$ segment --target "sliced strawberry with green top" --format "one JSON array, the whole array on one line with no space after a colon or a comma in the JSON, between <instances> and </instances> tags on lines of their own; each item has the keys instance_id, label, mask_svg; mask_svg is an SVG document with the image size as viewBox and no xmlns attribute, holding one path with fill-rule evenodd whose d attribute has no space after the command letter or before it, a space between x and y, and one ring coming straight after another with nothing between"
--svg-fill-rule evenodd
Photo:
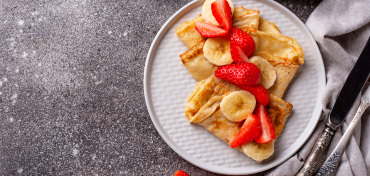
<instances>
[{"instance_id":1,"label":"sliced strawberry with green top","mask_svg":"<svg viewBox=\"0 0 370 176\"><path fill-rule=\"evenodd\" d=\"M269 103L269 95L267 89L263 86L258 84L258 85L245 86L243 85L236 85L239 87L244 90L248 91L253 94L258 102L264 106L268 105Z\"/></svg>"},{"instance_id":2,"label":"sliced strawberry with green top","mask_svg":"<svg viewBox=\"0 0 370 176\"><path fill-rule=\"evenodd\" d=\"M275 139L275 130L270 117L265 106L257 102L254 114L258 117L261 124L262 129L262 133L255 141L259 143L267 143Z\"/></svg>"},{"instance_id":3,"label":"sliced strawberry with green top","mask_svg":"<svg viewBox=\"0 0 370 176\"><path fill-rule=\"evenodd\" d=\"M215 37L226 36L228 33L228 31L224 29L214 26L213 25L201 22L196 22L196 24L195 29L204 37Z\"/></svg>"},{"instance_id":4,"label":"sliced strawberry with green top","mask_svg":"<svg viewBox=\"0 0 370 176\"><path fill-rule=\"evenodd\" d=\"M258 117L252 114L248 115L243 125L237 135L233 140L231 143L231 148L234 148L242 145L253 140L258 138L261 134L261 125L258 119Z\"/></svg>"},{"instance_id":5,"label":"sliced strawberry with green top","mask_svg":"<svg viewBox=\"0 0 370 176\"><path fill-rule=\"evenodd\" d=\"M225 30L230 31L232 26L232 12L231 8L226 0L217 0L211 4L211 7L212 13L216 20Z\"/></svg>"},{"instance_id":6,"label":"sliced strawberry with green top","mask_svg":"<svg viewBox=\"0 0 370 176\"><path fill-rule=\"evenodd\" d=\"M243 50L246 56L250 56L255 50L255 44L254 40L249 34L238 28L234 27L233 26L231 30L229 33L231 37L231 40L234 41L239 44L240 48Z\"/></svg>"},{"instance_id":7,"label":"sliced strawberry with green top","mask_svg":"<svg viewBox=\"0 0 370 176\"><path fill-rule=\"evenodd\" d=\"M235 63L244 62L249 62L249 59L248 58L238 44L234 40L230 40L230 50L232 58Z\"/></svg>"},{"instance_id":8,"label":"sliced strawberry with green top","mask_svg":"<svg viewBox=\"0 0 370 176\"><path fill-rule=\"evenodd\" d=\"M250 63L239 63L235 64L232 64L219 67L216 71L215 75L216 77L233 83L239 85L256 85L260 82L259 81L261 74L261 72L258 67L254 64Z\"/></svg>"},{"instance_id":9,"label":"sliced strawberry with green top","mask_svg":"<svg viewBox=\"0 0 370 176\"><path fill-rule=\"evenodd\" d=\"M187 173L181 170L178 170L175 174L174 176L189 176Z\"/></svg>"}]
</instances>

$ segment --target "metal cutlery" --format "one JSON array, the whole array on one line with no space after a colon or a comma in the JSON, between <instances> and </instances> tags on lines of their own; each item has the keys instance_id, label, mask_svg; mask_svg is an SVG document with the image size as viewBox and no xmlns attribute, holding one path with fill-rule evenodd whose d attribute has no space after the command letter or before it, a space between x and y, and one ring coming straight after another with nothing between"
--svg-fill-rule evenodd
<instances>
[{"instance_id":1,"label":"metal cutlery","mask_svg":"<svg viewBox=\"0 0 370 176\"><path fill-rule=\"evenodd\" d=\"M368 79L370 71L370 38L366 44L360 56L351 71L347 78L328 117L323 131L318 139L315 144L301 169L297 174L299 176L307 176L313 175L318 162L326 148L330 144L331 140L335 133L338 127L341 125L361 91L364 85Z\"/></svg>"}]
</instances>

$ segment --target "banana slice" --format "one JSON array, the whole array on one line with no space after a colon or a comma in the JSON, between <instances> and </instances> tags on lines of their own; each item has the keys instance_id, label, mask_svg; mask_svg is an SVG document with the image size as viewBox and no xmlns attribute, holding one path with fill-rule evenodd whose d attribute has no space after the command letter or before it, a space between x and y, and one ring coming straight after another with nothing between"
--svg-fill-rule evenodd
<instances>
[{"instance_id":1,"label":"banana slice","mask_svg":"<svg viewBox=\"0 0 370 176\"><path fill-rule=\"evenodd\" d=\"M219 66L231 64L233 62L230 50L230 39L226 37L217 37L215 38L208 38L204 45L203 50L204 55L207 60L215 65Z\"/></svg>"},{"instance_id":2,"label":"banana slice","mask_svg":"<svg viewBox=\"0 0 370 176\"><path fill-rule=\"evenodd\" d=\"M275 68L266 60L259 56L254 56L249 59L251 63L255 64L260 70L261 71L261 75L259 83L267 89L271 87L274 83L276 79L276 75Z\"/></svg>"},{"instance_id":3,"label":"banana slice","mask_svg":"<svg viewBox=\"0 0 370 176\"><path fill-rule=\"evenodd\" d=\"M217 21L213 15L212 13L211 4L217 0L205 0L205 1L202 8L202 16L204 20L208 23L216 26L221 27L221 26ZM232 2L230 1L232 0L227 0L228 3L231 8L232 14L234 11L234 7Z\"/></svg>"},{"instance_id":4,"label":"banana slice","mask_svg":"<svg viewBox=\"0 0 370 176\"><path fill-rule=\"evenodd\" d=\"M229 120L233 122L239 122L245 119L250 114L254 111L256 104L256 99L250 92L242 90L240 91L236 91L231 93L222 99L220 106L221 111L225 117Z\"/></svg>"},{"instance_id":5,"label":"banana slice","mask_svg":"<svg viewBox=\"0 0 370 176\"><path fill-rule=\"evenodd\" d=\"M258 162L260 162L265 159L266 159L271 156L274 152L274 144L275 140L272 141L268 143L258 143L254 141L250 142L247 143L242 145L242 148L245 154Z\"/></svg>"}]
</instances>

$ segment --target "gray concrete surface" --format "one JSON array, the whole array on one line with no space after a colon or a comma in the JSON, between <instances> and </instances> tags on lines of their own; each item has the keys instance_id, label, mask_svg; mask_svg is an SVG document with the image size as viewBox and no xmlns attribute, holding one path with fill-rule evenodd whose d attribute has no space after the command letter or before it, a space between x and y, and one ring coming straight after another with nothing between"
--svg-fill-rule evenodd
<instances>
[{"instance_id":1,"label":"gray concrete surface","mask_svg":"<svg viewBox=\"0 0 370 176\"><path fill-rule=\"evenodd\" d=\"M143 90L143 75L146 56L151 43L159 29L167 19L191 0L141 0L135 1L119 0L63 0L46 1L34 0L0 0L0 175L171 175L180 168L192 175L216 175L192 165L177 155L160 137L151 121L145 105ZM302 21L306 21L309 15L318 4L319 0L309 1L279 0L279 2L294 12Z\"/></svg>"}]
</instances>

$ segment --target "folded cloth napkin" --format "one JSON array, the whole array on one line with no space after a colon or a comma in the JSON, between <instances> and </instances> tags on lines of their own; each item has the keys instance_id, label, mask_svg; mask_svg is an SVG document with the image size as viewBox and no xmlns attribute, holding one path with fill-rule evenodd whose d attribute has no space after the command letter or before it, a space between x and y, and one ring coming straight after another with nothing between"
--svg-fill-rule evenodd
<instances>
[{"instance_id":1,"label":"folded cloth napkin","mask_svg":"<svg viewBox=\"0 0 370 176\"><path fill-rule=\"evenodd\" d=\"M327 83L324 94L321 100L323 107L323 113L317 126L311 137L298 152L285 162L277 167L267 172L266 175L295 175L303 165L304 161L307 157L316 140L322 131L327 116L333 106L338 95L348 75L362 51L370 35L370 4L369 0L323 0L310 16L306 23L306 25L317 42L322 55L327 76ZM370 110L367 110L364 114L353 135L341 160L337 173L337 175L349 176L354 175L370 175ZM343 133L347 128L356 111L359 104L359 97L351 110L343 124L336 133L330 145L318 164L316 172L325 160L327 155L331 153L339 141Z\"/></svg>"}]
</instances>

